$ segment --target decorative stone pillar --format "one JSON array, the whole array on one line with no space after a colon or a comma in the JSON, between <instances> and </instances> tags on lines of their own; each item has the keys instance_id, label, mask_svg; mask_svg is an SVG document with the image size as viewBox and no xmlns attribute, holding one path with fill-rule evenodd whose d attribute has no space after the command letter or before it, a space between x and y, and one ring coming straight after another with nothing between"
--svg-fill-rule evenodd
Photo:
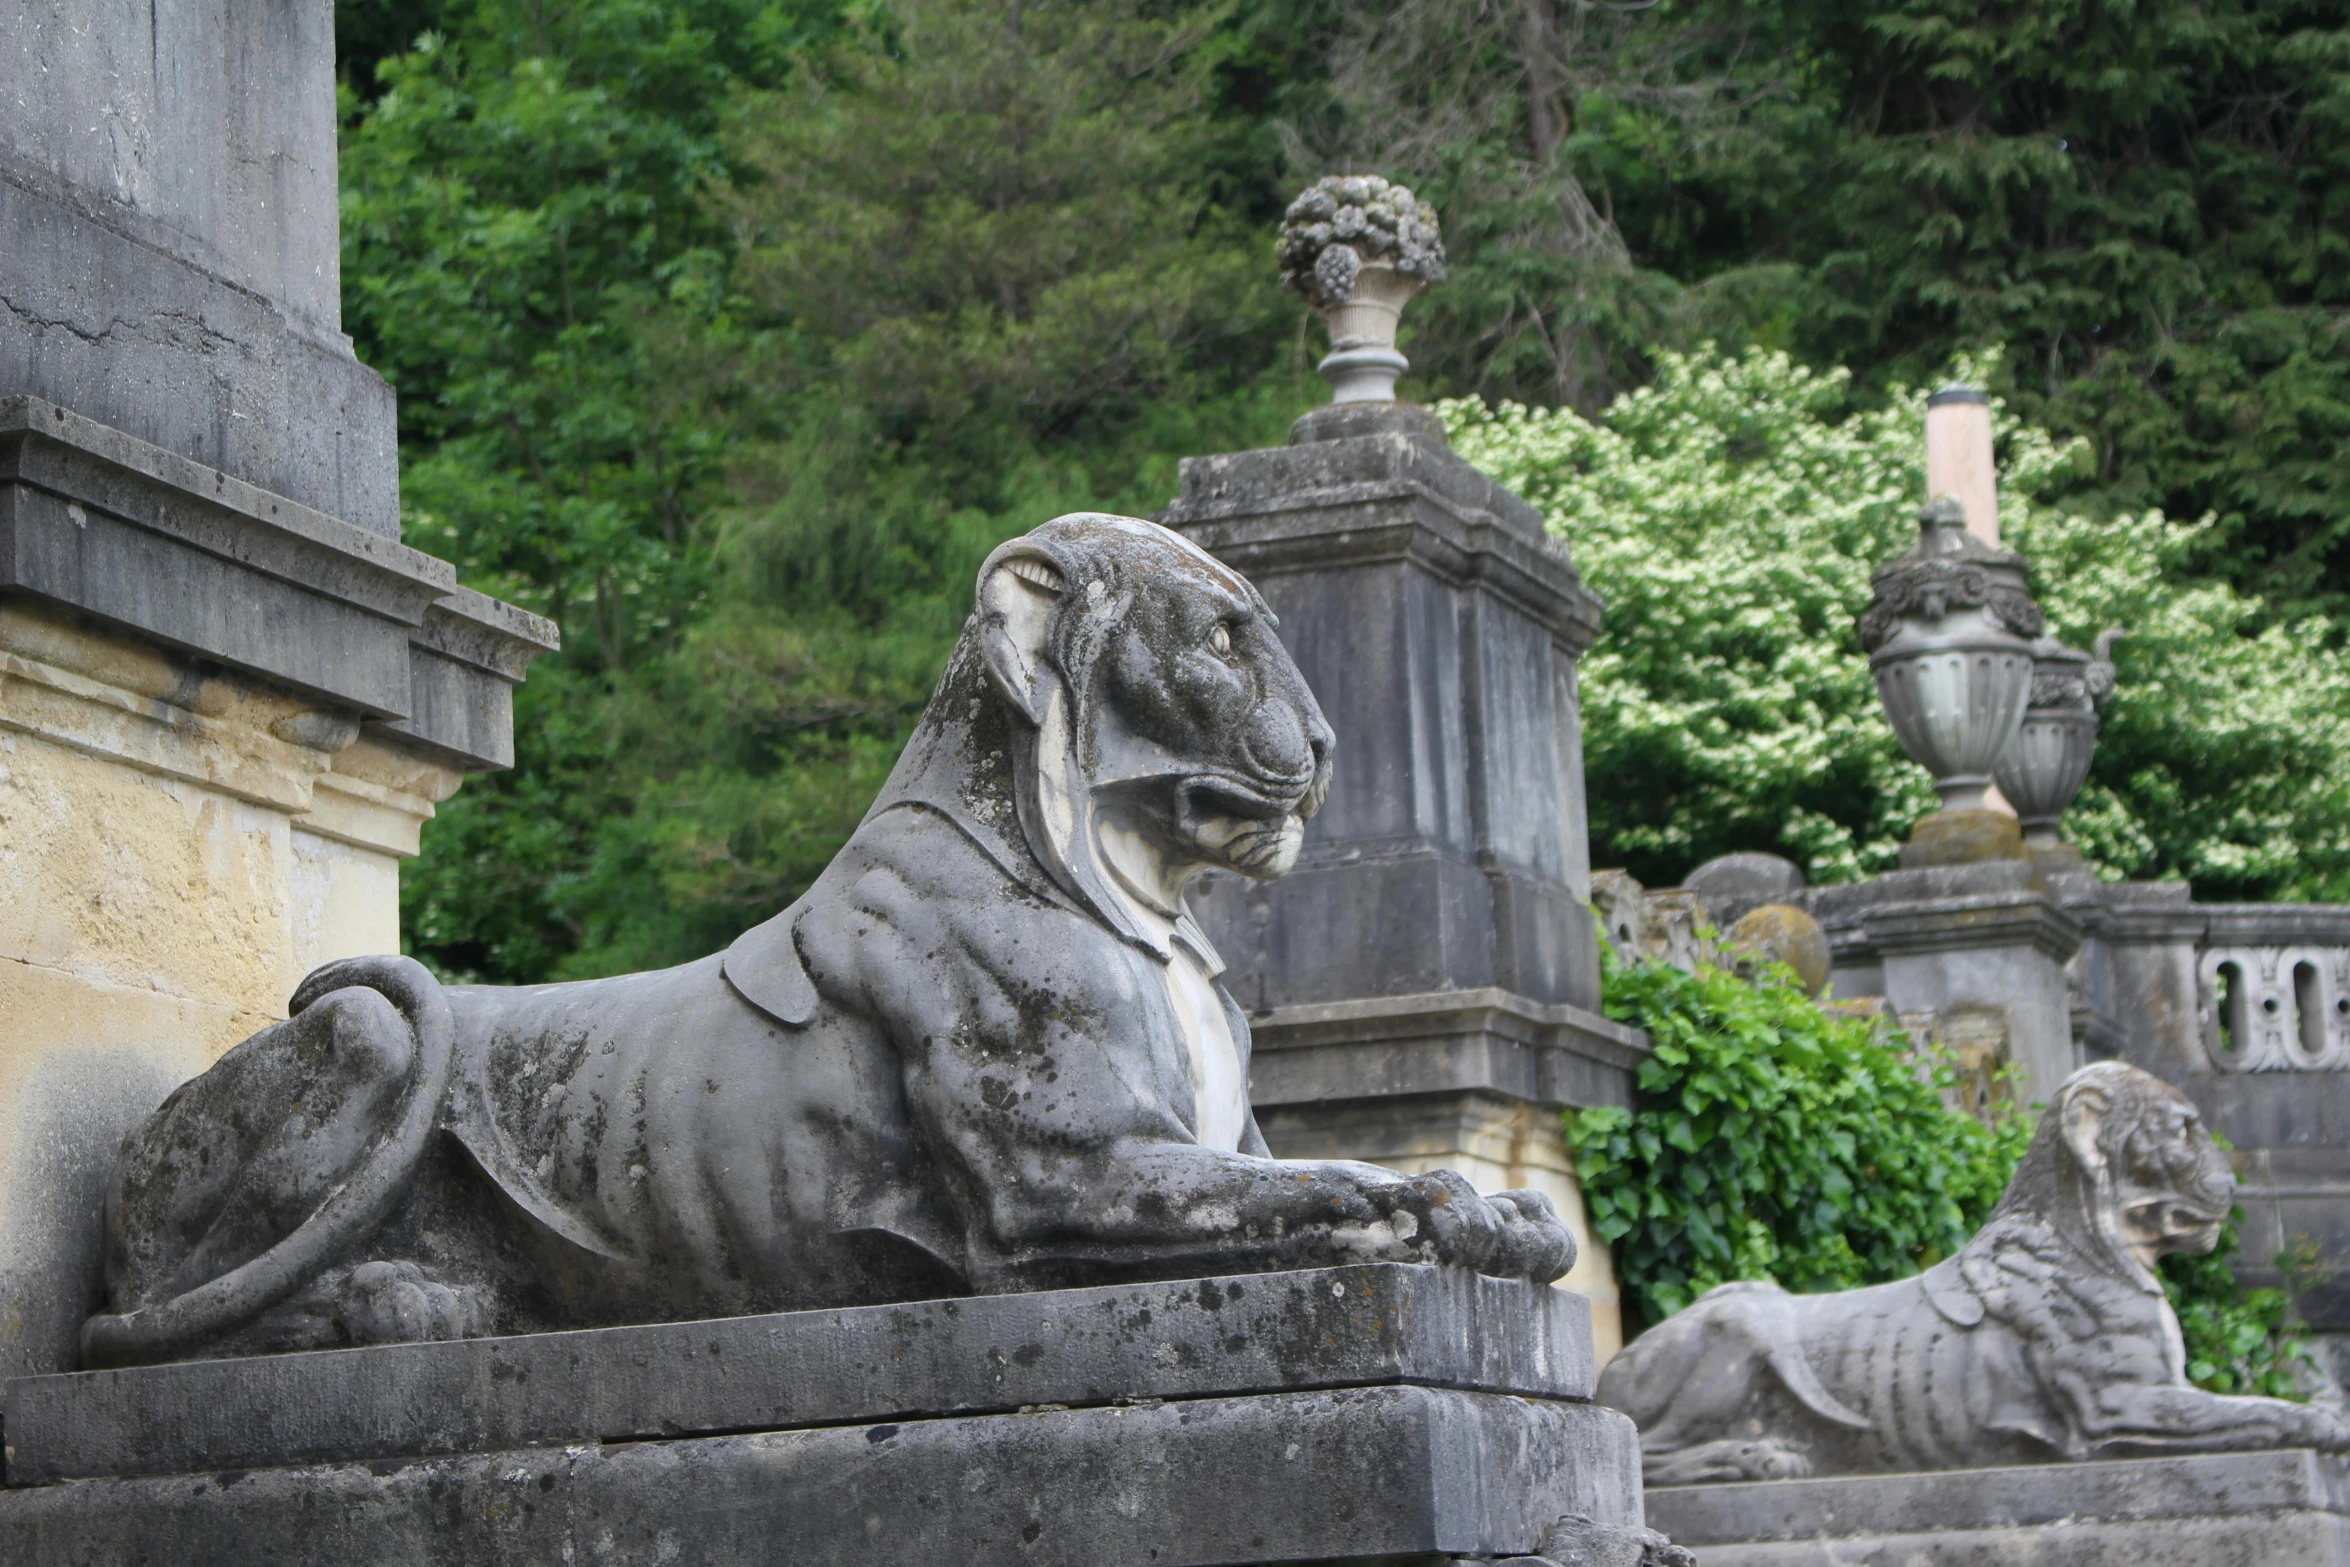
<instances>
[{"instance_id":1,"label":"decorative stone pillar","mask_svg":"<svg viewBox=\"0 0 2350 1567\"><path fill-rule=\"evenodd\" d=\"M1599 606L1536 510L1453 455L1433 414L1410 404L1355 399L1300 418L1286 448L1187 459L1166 522L1251 576L1281 619L1281 634L1338 733L1336 781L1293 875L1269 885L1216 877L1194 892L1193 906L1230 966L1224 981L1253 1018L1252 1098L1274 1153L1288 1157L1355 1157L1410 1171L1455 1168L1484 1189L1543 1188L1577 1229L1582 1257L1566 1284L1591 1296L1602 1358L1620 1342L1620 1311L1607 1248L1590 1232L1561 1131L1565 1106L1627 1104L1644 1037L1599 1016L1575 664L1599 630ZM1326 280L1348 270L1293 253L1285 230L1285 263ZM1358 220L1337 209L1313 220L1339 231ZM1392 345L1354 341L1350 354L1392 353ZM1335 380L1360 374L1352 358L1328 371ZM1385 198L1410 205L1410 193L1378 182Z\"/></svg>"},{"instance_id":2,"label":"decorative stone pillar","mask_svg":"<svg viewBox=\"0 0 2350 1567\"><path fill-rule=\"evenodd\" d=\"M117 1144L173 1087L282 1010L301 975L331 957L398 950L398 862L417 851L419 828L468 773L511 763L511 688L555 634L545 621L456 586L451 566L399 543L394 397L339 333L332 12L327 0L256 7L41 4L0 23L0 512L0 1376L69 1368L77 1323L96 1303L100 1200Z\"/></svg>"},{"instance_id":3,"label":"decorative stone pillar","mask_svg":"<svg viewBox=\"0 0 2350 1567\"><path fill-rule=\"evenodd\" d=\"M1831 983L1838 998L1883 997L1897 1013L1961 1010L2004 1021L2007 1057L2020 1073L2019 1097L2028 1103L2052 1103L2057 1087L2086 1059L2074 1033L2067 965L2081 945L2081 924L2048 889L2029 861L2004 859L1887 873L1869 882L1810 889L1806 905L1828 935L1832 958Z\"/></svg>"}]
</instances>

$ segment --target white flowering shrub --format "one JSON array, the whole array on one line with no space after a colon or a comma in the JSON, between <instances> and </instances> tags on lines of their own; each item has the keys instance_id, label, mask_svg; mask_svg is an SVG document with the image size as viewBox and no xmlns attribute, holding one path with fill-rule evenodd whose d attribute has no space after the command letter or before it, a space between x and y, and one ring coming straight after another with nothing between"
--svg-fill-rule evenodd
<instances>
[{"instance_id":1,"label":"white flowering shrub","mask_svg":"<svg viewBox=\"0 0 2350 1567\"><path fill-rule=\"evenodd\" d=\"M1923 491L1923 389L1898 389L1881 410L1853 408L1844 371L1818 372L1759 349L1742 357L1661 355L1656 383L1620 399L1597 418L1464 399L1439 406L1459 453L1542 509L1607 607L1606 632L1581 667L1594 856L1667 884L1712 854L1766 848L1803 863L1815 882L1847 880L1892 866L1912 821L1936 804L1926 774L1903 756L1883 719L1854 627L1875 565L1910 544ZM2067 513L2041 501L2086 453L2010 421L1996 402L2004 541L2033 559L2033 587L2055 634L2080 647L2101 627L2121 626L2120 689L2106 712L2092 779L2064 823L2067 835L2110 876L2193 876L2203 897L2350 898L2350 665L2321 622L2265 626L2261 603L2187 570L2209 527L2146 513L2101 518Z\"/></svg>"}]
</instances>

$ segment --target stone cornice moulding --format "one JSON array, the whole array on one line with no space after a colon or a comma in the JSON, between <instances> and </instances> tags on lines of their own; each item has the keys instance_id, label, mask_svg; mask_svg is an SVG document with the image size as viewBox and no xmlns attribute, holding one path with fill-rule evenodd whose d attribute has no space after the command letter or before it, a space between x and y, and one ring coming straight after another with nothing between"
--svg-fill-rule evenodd
<instances>
[{"instance_id":1,"label":"stone cornice moulding","mask_svg":"<svg viewBox=\"0 0 2350 1567\"><path fill-rule=\"evenodd\" d=\"M553 623L458 585L449 563L36 398L0 397L0 591L48 601L176 652L210 660L351 716L378 722L468 771L510 763L510 692L535 657L559 645Z\"/></svg>"},{"instance_id":2,"label":"stone cornice moulding","mask_svg":"<svg viewBox=\"0 0 2350 1567\"><path fill-rule=\"evenodd\" d=\"M2205 916L2204 941L2211 946L2288 946L2293 945L2350 946L2350 904L2214 904L2198 906L2198 912Z\"/></svg>"},{"instance_id":3,"label":"stone cornice moulding","mask_svg":"<svg viewBox=\"0 0 2350 1567\"><path fill-rule=\"evenodd\" d=\"M1565 549L1548 536L1537 510L1498 486L1428 435L1386 430L1257 451L1184 459L1179 499L1159 518L1251 575L1274 576L1290 570L1411 558L1451 585L1485 587L1545 625L1561 645L1579 655L1600 632L1602 604L1583 584ZM1301 462L1316 462L1322 482L1299 489L1287 472ZM1284 492L1268 504L1267 492Z\"/></svg>"},{"instance_id":4,"label":"stone cornice moulding","mask_svg":"<svg viewBox=\"0 0 2350 1567\"><path fill-rule=\"evenodd\" d=\"M2029 944L2061 964L2077 951L2083 934L2080 924L2044 893L1977 893L1925 901L1882 904L1864 911L1860 923L1867 946L1881 957Z\"/></svg>"},{"instance_id":5,"label":"stone cornice moulding","mask_svg":"<svg viewBox=\"0 0 2350 1567\"><path fill-rule=\"evenodd\" d=\"M1486 1090L1540 1104L1567 1106L1629 1103L1631 1075L1651 1051L1646 1033L1569 1004L1543 1004L1494 986L1282 1006L1252 1017L1251 1096L1259 1108L1343 1098L1373 1099ZM1333 1075L1348 1085L1342 1095L1312 1080Z\"/></svg>"},{"instance_id":6,"label":"stone cornice moulding","mask_svg":"<svg viewBox=\"0 0 2350 1567\"><path fill-rule=\"evenodd\" d=\"M418 853L420 827L461 784L464 774L429 748L414 748L401 737L369 733L274 692L208 677L182 659L77 625L58 612L0 602L0 731L12 730L155 776L184 782L288 816L296 828L362 849L406 857Z\"/></svg>"}]
</instances>

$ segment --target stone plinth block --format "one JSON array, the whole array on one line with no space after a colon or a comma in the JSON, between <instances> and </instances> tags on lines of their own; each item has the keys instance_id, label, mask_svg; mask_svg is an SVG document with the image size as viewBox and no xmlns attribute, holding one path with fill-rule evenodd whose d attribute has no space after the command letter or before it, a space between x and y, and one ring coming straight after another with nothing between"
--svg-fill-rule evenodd
<instances>
[{"instance_id":1,"label":"stone plinth block","mask_svg":"<svg viewBox=\"0 0 2350 1567\"><path fill-rule=\"evenodd\" d=\"M175 1562L354 1561L539 1567L592 1561L829 1566L851 1562L1092 1567L1115 1564L1371 1562L1429 1554L1482 1557L1527 1552L1560 1515L1581 1512L1615 1524L1638 1520L1638 1483L1630 1422L1600 1407L1418 1387L1387 1387L992 1415L191 1477L95 1481L0 1494L0 1559L62 1567Z\"/></svg>"},{"instance_id":2,"label":"stone plinth block","mask_svg":"<svg viewBox=\"0 0 2350 1567\"><path fill-rule=\"evenodd\" d=\"M1539 1003L1598 1008L1596 938L1582 901L1589 882L1574 661L1598 632L1599 606L1535 509L1452 454L1426 410L1389 404L1321 410L1302 421L1290 447L1185 459L1179 496L1162 519L1253 579L1281 618L1281 635L1340 735L1336 781L1295 874L1271 888L1222 878L1196 896L1194 908L1232 966L1225 983L1245 1005L1260 1008L1495 986Z\"/></svg>"},{"instance_id":3,"label":"stone plinth block","mask_svg":"<svg viewBox=\"0 0 2350 1567\"><path fill-rule=\"evenodd\" d=\"M135 5L116 0L40 0L8 8L0 38L8 89L0 97L0 339L0 395L29 393L388 538L398 537L396 421L392 389L357 361L340 325L334 22L332 0L274 0L270 5Z\"/></svg>"},{"instance_id":4,"label":"stone plinth block","mask_svg":"<svg viewBox=\"0 0 2350 1567\"><path fill-rule=\"evenodd\" d=\"M8 1482L14 1486L99 1476L247 1468L328 1459L365 1459L881 1420L976 1411L1387 1383L1420 1383L1557 1399L1588 1399L1595 1379L1587 1302L1571 1293L1430 1266L1375 1264L1348 1268L1005 1295L512 1337L175 1364L16 1379L7 1386Z\"/></svg>"},{"instance_id":5,"label":"stone plinth block","mask_svg":"<svg viewBox=\"0 0 2350 1567\"><path fill-rule=\"evenodd\" d=\"M2030 1103L2049 1103L2067 1076L2085 1061L2076 1037L2066 965L2082 944L2082 927L2027 860L1989 860L1892 872L1863 883L1810 889L1805 902L1829 938L1834 992L1844 998L1882 996L1899 1012L1969 1008L1996 1017L2005 1036L2004 1057L2021 1070L2020 1096Z\"/></svg>"},{"instance_id":6,"label":"stone plinth block","mask_svg":"<svg viewBox=\"0 0 2350 1567\"><path fill-rule=\"evenodd\" d=\"M19 1379L7 1391L8 1490L0 1493L0 1560L57 1564L229 1560L551 1563L593 1560L820 1563L852 1561L1260 1563L1526 1553L1562 1514L1639 1523L1638 1455L1630 1421L1585 1401L1593 1376L1587 1302L1572 1293L1424 1266L1371 1265L450 1343L398 1346Z\"/></svg>"},{"instance_id":7,"label":"stone plinth block","mask_svg":"<svg viewBox=\"0 0 2350 1567\"><path fill-rule=\"evenodd\" d=\"M1252 578L1280 618L1280 635L1337 730L1332 787L1292 874L1275 884L1210 873L1197 884L1192 907L1229 966L1222 980L1252 1020L1251 1100L1277 1156L1358 1158L1413 1172L1454 1168L1486 1190L1541 1189L1578 1236L1580 1262L1567 1283L1593 1296L1603 1353L1620 1340L1612 1263L1587 1218L1558 1125L1560 1107L1628 1104L1646 1038L1599 1017L1598 945L1592 914L1576 660L1598 634L1601 608L1538 510L1453 454L1433 413L1406 403L1339 403L1307 413L1282 448L1187 458L1165 522Z\"/></svg>"},{"instance_id":8,"label":"stone plinth block","mask_svg":"<svg viewBox=\"0 0 2350 1567\"><path fill-rule=\"evenodd\" d=\"M1943 1472L1654 1488L1647 1493L1648 1523L1697 1553L1706 1567L2343 1567L2350 1562L2350 1461L2302 1449Z\"/></svg>"}]
</instances>

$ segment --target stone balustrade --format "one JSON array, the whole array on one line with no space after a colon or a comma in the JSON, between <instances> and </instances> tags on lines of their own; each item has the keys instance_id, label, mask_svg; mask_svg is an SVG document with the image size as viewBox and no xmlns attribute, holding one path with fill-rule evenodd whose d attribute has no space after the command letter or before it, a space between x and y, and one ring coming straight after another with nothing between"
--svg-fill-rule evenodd
<instances>
[{"instance_id":1,"label":"stone balustrade","mask_svg":"<svg viewBox=\"0 0 2350 1567\"><path fill-rule=\"evenodd\" d=\"M2228 943L2206 945L2197 956L2199 1014L2205 1051L2214 1070L2225 1072L2350 1071L2350 945Z\"/></svg>"}]
</instances>

